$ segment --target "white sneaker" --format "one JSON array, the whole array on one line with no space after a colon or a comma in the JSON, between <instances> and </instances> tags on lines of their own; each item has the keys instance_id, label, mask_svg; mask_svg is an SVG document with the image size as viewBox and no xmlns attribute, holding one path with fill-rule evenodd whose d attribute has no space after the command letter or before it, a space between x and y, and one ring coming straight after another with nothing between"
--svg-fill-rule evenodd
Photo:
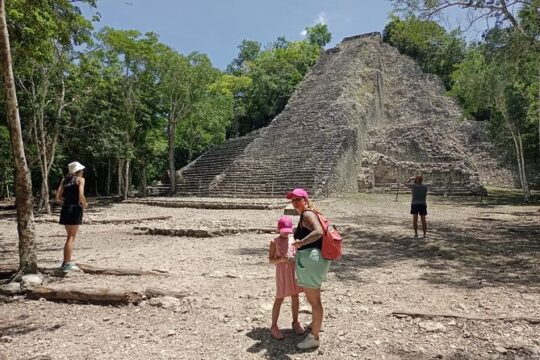
<instances>
[{"instance_id":1,"label":"white sneaker","mask_svg":"<svg viewBox=\"0 0 540 360\"><path fill-rule=\"evenodd\" d=\"M303 341L297 344L297 348L304 350L309 349L315 348L319 347L320 343L318 339L317 341L311 332Z\"/></svg>"},{"instance_id":2,"label":"white sneaker","mask_svg":"<svg viewBox=\"0 0 540 360\"><path fill-rule=\"evenodd\" d=\"M61 269L64 271L78 271L82 270L73 262L70 262L68 263L62 264Z\"/></svg>"},{"instance_id":3,"label":"white sneaker","mask_svg":"<svg viewBox=\"0 0 540 360\"><path fill-rule=\"evenodd\" d=\"M312 322L309 323L305 325L306 330L311 330L312 328ZM324 332L324 330L322 326L322 323L321 326L319 330L319 332Z\"/></svg>"}]
</instances>

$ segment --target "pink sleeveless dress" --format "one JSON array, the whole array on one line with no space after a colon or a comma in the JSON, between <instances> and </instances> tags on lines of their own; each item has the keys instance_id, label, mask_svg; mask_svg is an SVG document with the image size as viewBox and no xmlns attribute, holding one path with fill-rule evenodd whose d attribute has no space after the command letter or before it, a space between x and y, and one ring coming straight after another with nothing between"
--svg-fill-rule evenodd
<instances>
[{"instance_id":1,"label":"pink sleeveless dress","mask_svg":"<svg viewBox=\"0 0 540 360\"><path fill-rule=\"evenodd\" d=\"M297 285L295 277L295 261L288 261L290 262L276 264L276 298L283 298L300 293L303 290ZM290 245L287 238L278 237L272 240L275 245L277 257L290 256L294 256L296 252L296 249Z\"/></svg>"}]
</instances>

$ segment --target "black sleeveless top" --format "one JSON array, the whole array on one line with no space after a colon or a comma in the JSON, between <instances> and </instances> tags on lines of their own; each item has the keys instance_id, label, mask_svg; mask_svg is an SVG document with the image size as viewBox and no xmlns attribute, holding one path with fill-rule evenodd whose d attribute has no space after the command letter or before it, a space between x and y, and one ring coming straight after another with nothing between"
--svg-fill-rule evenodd
<instances>
[{"instance_id":1,"label":"black sleeveless top","mask_svg":"<svg viewBox=\"0 0 540 360\"><path fill-rule=\"evenodd\" d=\"M294 239L297 240L301 240L305 238L306 236L312 232L312 230L302 226L303 214L304 213L302 213L297 227L294 233ZM311 243L305 245L297 249L300 250L298 251L311 248L315 248L321 250L322 244L322 235L321 238ZM309 211L311 210L307 210L305 211Z\"/></svg>"},{"instance_id":2,"label":"black sleeveless top","mask_svg":"<svg viewBox=\"0 0 540 360\"><path fill-rule=\"evenodd\" d=\"M79 192L79 187L77 183L77 176L69 175L64 178L63 185L63 194L64 200L63 205L80 205Z\"/></svg>"}]
</instances>

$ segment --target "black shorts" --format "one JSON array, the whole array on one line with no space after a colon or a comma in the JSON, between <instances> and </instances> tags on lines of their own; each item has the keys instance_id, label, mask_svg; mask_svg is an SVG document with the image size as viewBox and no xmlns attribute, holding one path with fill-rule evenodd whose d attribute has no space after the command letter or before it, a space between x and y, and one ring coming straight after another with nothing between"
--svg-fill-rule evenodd
<instances>
[{"instance_id":1,"label":"black shorts","mask_svg":"<svg viewBox=\"0 0 540 360\"><path fill-rule=\"evenodd\" d=\"M425 204L411 204L411 209L410 213L412 214L416 214L423 215L423 216L427 215L427 205Z\"/></svg>"},{"instance_id":2,"label":"black shorts","mask_svg":"<svg viewBox=\"0 0 540 360\"><path fill-rule=\"evenodd\" d=\"M61 211L59 224L66 225L81 225L83 216L83 209L81 205L63 205Z\"/></svg>"}]
</instances>

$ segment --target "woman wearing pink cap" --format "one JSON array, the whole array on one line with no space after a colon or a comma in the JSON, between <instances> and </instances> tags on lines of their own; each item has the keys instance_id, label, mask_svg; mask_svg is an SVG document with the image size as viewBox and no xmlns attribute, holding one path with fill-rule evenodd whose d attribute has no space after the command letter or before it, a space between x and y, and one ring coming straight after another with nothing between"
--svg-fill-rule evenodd
<instances>
[{"instance_id":1,"label":"woman wearing pink cap","mask_svg":"<svg viewBox=\"0 0 540 360\"><path fill-rule=\"evenodd\" d=\"M297 286L295 278L295 269L294 262L296 250L290 243L289 236L293 230L292 218L283 215L278 222L278 226L279 236L275 238L270 242L269 255L269 262L276 265L276 295L272 311L272 317L271 334L274 339L280 340L284 337L277 324L281 307L285 297L291 296L292 314L292 327L296 334L303 334L304 330L298 320L299 308L299 298L298 294L303 290Z\"/></svg>"},{"instance_id":2,"label":"woman wearing pink cap","mask_svg":"<svg viewBox=\"0 0 540 360\"><path fill-rule=\"evenodd\" d=\"M330 266L330 261L323 258L321 254L322 240L323 230L317 216L309 204L309 198L308 194L304 189L296 188L287 194L287 198L291 200L293 206L300 215L300 219L294 234L295 241L292 245L297 248L296 261L296 272L298 285L304 290L306 297L312 308L312 318L310 334L301 342L296 346L301 349L307 349L319 347L319 333L322 325L323 317L323 308L320 294L320 290L322 283L325 279Z\"/></svg>"}]
</instances>

